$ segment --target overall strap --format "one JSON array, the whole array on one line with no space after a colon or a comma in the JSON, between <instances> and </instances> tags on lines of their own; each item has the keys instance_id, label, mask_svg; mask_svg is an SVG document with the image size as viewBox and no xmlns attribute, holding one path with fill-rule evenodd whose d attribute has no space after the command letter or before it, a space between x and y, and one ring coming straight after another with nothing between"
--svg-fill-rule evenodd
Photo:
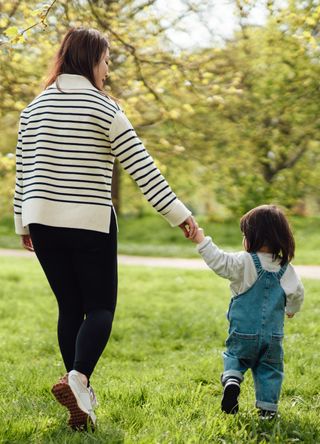
<instances>
[{"instance_id":1,"label":"overall strap","mask_svg":"<svg viewBox=\"0 0 320 444\"><path fill-rule=\"evenodd\" d=\"M263 274L264 270L262 267L260 260L257 254L255 253L250 253L254 263L258 276L259 277Z\"/></svg>"},{"instance_id":2,"label":"overall strap","mask_svg":"<svg viewBox=\"0 0 320 444\"><path fill-rule=\"evenodd\" d=\"M286 264L282 266L278 272L277 271L276 276L278 278L279 282L280 280L284 274L287 268L288 264L287 262Z\"/></svg>"}]
</instances>

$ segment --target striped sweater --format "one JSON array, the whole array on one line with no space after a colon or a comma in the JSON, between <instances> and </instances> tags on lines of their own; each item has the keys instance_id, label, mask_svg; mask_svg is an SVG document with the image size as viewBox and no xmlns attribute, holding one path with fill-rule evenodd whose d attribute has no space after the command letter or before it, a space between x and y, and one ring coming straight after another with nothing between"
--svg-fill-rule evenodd
<instances>
[{"instance_id":1,"label":"striped sweater","mask_svg":"<svg viewBox=\"0 0 320 444\"><path fill-rule=\"evenodd\" d=\"M56 81L35 98L22 112L20 117L18 141L16 149L16 183L14 201L15 230L17 234L29 234L28 223L38 223L52 226L88 229L105 233L109 233L111 213L113 209L111 194L111 185L114 161L116 157L135 181L148 201L173 226L177 226L192 214L175 195L153 161L124 113L114 101L106 97L83 76L70 74L61 74Z\"/></svg>"}]
</instances>

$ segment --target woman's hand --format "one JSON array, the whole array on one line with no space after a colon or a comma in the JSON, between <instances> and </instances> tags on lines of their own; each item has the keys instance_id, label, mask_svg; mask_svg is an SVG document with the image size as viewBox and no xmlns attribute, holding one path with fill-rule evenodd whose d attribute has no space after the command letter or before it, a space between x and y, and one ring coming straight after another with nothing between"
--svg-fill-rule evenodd
<instances>
[{"instance_id":1,"label":"woman's hand","mask_svg":"<svg viewBox=\"0 0 320 444\"><path fill-rule=\"evenodd\" d=\"M193 216L189 216L183 223L178 226L182 229L186 238L193 239L197 232L198 226L198 225Z\"/></svg>"},{"instance_id":2,"label":"woman's hand","mask_svg":"<svg viewBox=\"0 0 320 444\"><path fill-rule=\"evenodd\" d=\"M34 252L34 249L31 237L30 235L21 235L21 243L24 248L32 252Z\"/></svg>"}]
</instances>

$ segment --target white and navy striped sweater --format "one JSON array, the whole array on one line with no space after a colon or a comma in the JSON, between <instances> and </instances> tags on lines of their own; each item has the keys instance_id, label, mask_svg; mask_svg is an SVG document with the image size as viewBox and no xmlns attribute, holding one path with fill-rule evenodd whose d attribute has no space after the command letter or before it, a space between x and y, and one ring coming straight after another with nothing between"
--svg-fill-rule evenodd
<instances>
[{"instance_id":1,"label":"white and navy striped sweater","mask_svg":"<svg viewBox=\"0 0 320 444\"><path fill-rule=\"evenodd\" d=\"M191 213L177 198L147 152L126 116L116 103L103 95L84 76L69 74L61 74L56 81L32 101L21 113L20 120L18 142L16 150L16 184L14 200L15 229L17 234L29 234L28 223L38 223L53 226L88 229L108 233L113 206L111 198L111 184L114 161L116 156L124 168L136 182L149 202L174 227L183 222Z\"/></svg>"}]
</instances>

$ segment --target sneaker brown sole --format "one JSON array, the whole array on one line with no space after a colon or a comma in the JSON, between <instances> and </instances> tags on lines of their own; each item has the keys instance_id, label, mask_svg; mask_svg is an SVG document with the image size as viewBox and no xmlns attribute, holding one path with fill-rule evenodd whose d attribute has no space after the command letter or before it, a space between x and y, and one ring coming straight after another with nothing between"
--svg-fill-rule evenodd
<instances>
[{"instance_id":1,"label":"sneaker brown sole","mask_svg":"<svg viewBox=\"0 0 320 444\"><path fill-rule=\"evenodd\" d=\"M85 431L89 429L93 431L95 426L89 414L80 409L77 403L77 401L70 387L67 383L59 382L53 386L51 391L59 403L67 408L70 414L70 417L68 421L68 425L75 430L81 430Z\"/></svg>"}]
</instances>

